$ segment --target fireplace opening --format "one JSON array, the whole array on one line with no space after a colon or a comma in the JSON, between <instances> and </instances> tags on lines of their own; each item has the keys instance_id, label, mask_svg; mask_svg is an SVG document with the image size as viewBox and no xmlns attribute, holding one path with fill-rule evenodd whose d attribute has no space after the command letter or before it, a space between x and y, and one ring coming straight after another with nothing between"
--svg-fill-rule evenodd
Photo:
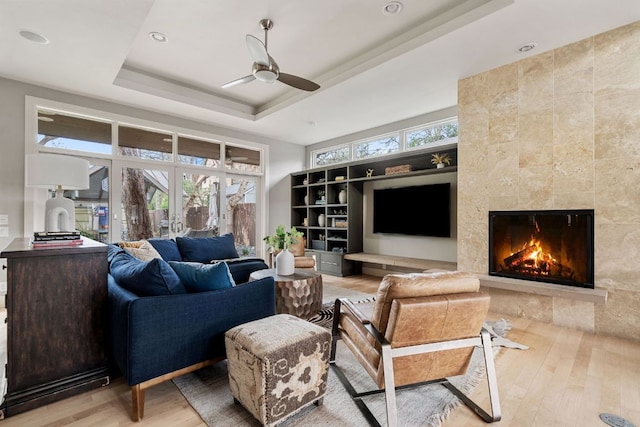
<instances>
[{"instance_id":1,"label":"fireplace opening","mask_svg":"<svg viewBox=\"0 0 640 427\"><path fill-rule=\"evenodd\" d=\"M594 289L594 210L546 210L544 211L489 211L489 275L545 282Z\"/></svg>"}]
</instances>

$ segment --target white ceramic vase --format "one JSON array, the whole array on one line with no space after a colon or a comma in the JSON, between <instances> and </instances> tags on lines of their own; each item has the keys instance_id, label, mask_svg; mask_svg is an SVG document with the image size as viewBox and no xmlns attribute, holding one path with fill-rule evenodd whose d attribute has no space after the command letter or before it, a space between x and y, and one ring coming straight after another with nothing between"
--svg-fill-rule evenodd
<instances>
[{"instance_id":1,"label":"white ceramic vase","mask_svg":"<svg viewBox=\"0 0 640 427\"><path fill-rule=\"evenodd\" d=\"M284 249L277 254L275 259L276 267L276 275L293 275L295 268L295 263L294 256L288 249Z\"/></svg>"},{"instance_id":2,"label":"white ceramic vase","mask_svg":"<svg viewBox=\"0 0 640 427\"><path fill-rule=\"evenodd\" d=\"M344 189L340 191L338 195L338 199L340 204L346 204L347 200L347 193Z\"/></svg>"},{"instance_id":3,"label":"white ceramic vase","mask_svg":"<svg viewBox=\"0 0 640 427\"><path fill-rule=\"evenodd\" d=\"M318 217L318 224L320 227L324 227L325 225L325 216L324 214L320 214Z\"/></svg>"}]
</instances>

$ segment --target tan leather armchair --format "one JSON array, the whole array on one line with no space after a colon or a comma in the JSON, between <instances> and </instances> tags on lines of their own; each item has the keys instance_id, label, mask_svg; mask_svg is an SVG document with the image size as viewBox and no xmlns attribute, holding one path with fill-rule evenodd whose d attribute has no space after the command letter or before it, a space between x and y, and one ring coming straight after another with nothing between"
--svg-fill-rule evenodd
<instances>
[{"instance_id":1,"label":"tan leather armchair","mask_svg":"<svg viewBox=\"0 0 640 427\"><path fill-rule=\"evenodd\" d=\"M295 268L311 268L315 269L316 265L315 258L306 256L304 251L306 246L306 240L299 238L296 244L289 245L289 250L294 256Z\"/></svg>"},{"instance_id":2,"label":"tan leather armchair","mask_svg":"<svg viewBox=\"0 0 640 427\"><path fill-rule=\"evenodd\" d=\"M374 302L354 303L347 299L336 299L334 311L333 338L330 362L339 379L372 425L380 425L360 398L375 393L385 393L388 426L397 426L396 387L439 382L457 396L486 422L500 421L501 415L493 355L489 333L482 328L489 307L490 297L486 294L479 292L479 279L471 274L462 272L430 272L432 273L390 274L383 277ZM490 398L491 416L449 382L446 378L466 373L475 346L481 346L484 359ZM377 385L378 390L357 393L344 374L335 359L337 342L340 338Z\"/></svg>"}]
</instances>

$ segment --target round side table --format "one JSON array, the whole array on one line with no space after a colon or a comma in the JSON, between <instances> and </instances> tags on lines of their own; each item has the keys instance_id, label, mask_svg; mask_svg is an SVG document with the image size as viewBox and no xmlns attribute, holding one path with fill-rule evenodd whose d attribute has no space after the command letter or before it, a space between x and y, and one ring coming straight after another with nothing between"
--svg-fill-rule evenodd
<instances>
[{"instance_id":1,"label":"round side table","mask_svg":"<svg viewBox=\"0 0 640 427\"><path fill-rule=\"evenodd\" d=\"M255 271L250 274L250 280L258 280L267 277L273 277L275 282L276 292L276 312L279 314L284 313L307 319L316 314L321 309L323 296L322 275L315 270L307 269L296 269L292 275L277 275L275 269L265 269Z\"/></svg>"}]
</instances>

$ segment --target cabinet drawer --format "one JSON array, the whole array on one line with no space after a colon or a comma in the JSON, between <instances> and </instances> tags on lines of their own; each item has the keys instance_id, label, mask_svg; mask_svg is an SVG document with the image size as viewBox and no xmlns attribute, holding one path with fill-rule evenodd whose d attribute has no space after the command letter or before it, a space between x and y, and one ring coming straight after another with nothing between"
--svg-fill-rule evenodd
<instances>
[{"instance_id":1,"label":"cabinet drawer","mask_svg":"<svg viewBox=\"0 0 640 427\"><path fill-rule=\"evenodd\" d=\"M319 254L320 262L319 271L325 272L329 274L342 275L342 270L343 254L324 253L324 252Z\"/></svg>"}]
</instances>

